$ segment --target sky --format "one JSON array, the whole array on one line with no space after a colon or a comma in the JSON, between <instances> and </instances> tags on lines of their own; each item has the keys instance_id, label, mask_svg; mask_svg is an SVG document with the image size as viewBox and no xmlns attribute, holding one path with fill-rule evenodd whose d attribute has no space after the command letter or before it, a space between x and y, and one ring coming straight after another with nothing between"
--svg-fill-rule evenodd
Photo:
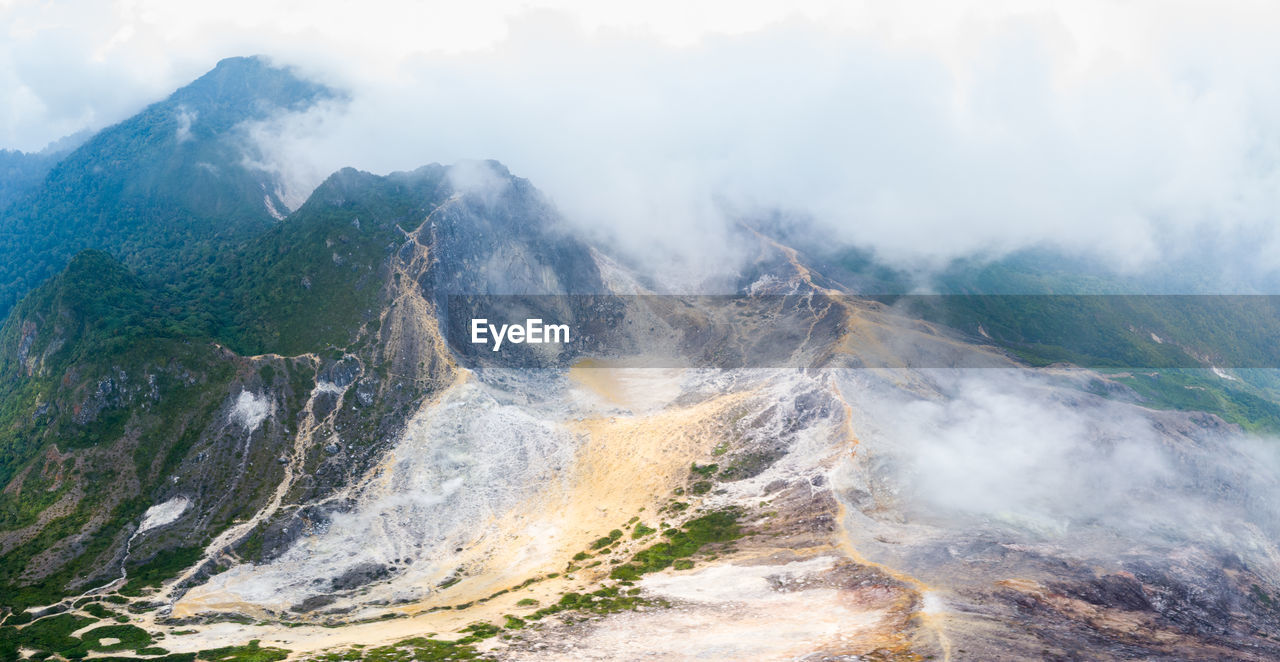
<instances>
[{"instance_id":1,"label":"sky","mask_svg":"<svg viewBox=\"0 0 1280 662\"><path fill-rule=\"evenodd\" d=\"M885 259L904 265L939 265L952 258L1045 245L1102 259L1120 269L1141 269L1213 246L1261 271L1280 268L1280 234L1273 229L1280 188L1280 5L1266 2L785 2L289 2L262 0L209 3L0 1L0 147L34 151L64 135L117 122L198 76L225 56L259 54L351 93L348 101L250 128L289 183L295 202L337 167L352 166L378 173L467 159L495 158L548 193L572 221L638 252L693 263L732 258L718 250L730 222L776 209L811 219L838 241L869 246Z\"/></svg>"}]
</instances>

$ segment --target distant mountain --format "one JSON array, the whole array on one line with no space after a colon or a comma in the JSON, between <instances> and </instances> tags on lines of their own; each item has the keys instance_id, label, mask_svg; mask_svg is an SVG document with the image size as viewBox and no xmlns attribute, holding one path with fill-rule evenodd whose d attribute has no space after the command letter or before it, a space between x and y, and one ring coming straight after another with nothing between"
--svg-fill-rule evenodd
<instances>
[{"instance_id":1,"label":"distant mountain","mask_svg":"<svg viewBox=\"0 0 1280 662\"><path fill-rule=\"evenodd\" d=\"M0 265L0 315L5 314L22 295L59 270L80 250L94 248L106 251L146 276L174 282L204 267L212 256L267 229L287 212L276 175L248 165L257 155L251 142L236 127L283 112L299 111L336 93L256 57L224 59L209 73L131 118L102 131L53 165L40 183L0 213L0 253L7 257ZM37 164L20 156L25 172L38 173Z\"/></svg>"},{"instance_id":2,"label":"distant mountain","mask_svg":"<svg viewBox=\"0 0 1280 662\"><path fill-rule=\"evenodd\" d=\"M14 203L23 198L40 185L53 167L65 156L92 136L92 131L85 130L51 143L39 152L25 152L14 150L0 150L0 215Z\"/></svg>"},{"instance_id":3,"label":"distant mountain","mask_svg":"<svg viewBox=\"0 0 1280 662\"><path fill-rule=\"evenodd\" d=\"M37 186L57 162L56 156L39 153L28 153L10 150L0 150L0 210L4 210Z\"/></svg>"}]
</instances>

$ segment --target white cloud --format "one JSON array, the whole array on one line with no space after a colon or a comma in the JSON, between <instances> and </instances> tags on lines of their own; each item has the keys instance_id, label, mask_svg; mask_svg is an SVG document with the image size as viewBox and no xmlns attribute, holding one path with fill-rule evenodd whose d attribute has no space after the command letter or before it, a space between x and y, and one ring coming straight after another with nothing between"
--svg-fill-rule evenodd
<instances>
[{"instance_id":1,"label":"white cloud","mask_svg":"<svg viewBox=\"0 0 1280 662\"><path fill-rule=\"evenodd\" d=\"M191 139L191 127L193 123L198 117L198 113L190 110L185 107L181 107L177 118L178 122L178 126L175 132L175 139L180 143Z\"/></svg>"},{"instance_id":2,"label":"white cloud","mask_svg":"<svg viewBox=\"0 0 1280 662\"><path fill-rule=\"evenodd\" d=\"M241 425L246 432L252 432L258 429L265 420L275 412L274 403L264 394L260 396L246 390L240 392L230 413L230 420Z\"/></svg>"},{"instance_id":3,"label":"white cloud","mask_svg":"<svg viewBox=\"0 0 1280 662\"><path fill-rule=\"evenodd\" d=\"M1268 541L1260 553L1272 555L1280 520L1267 506L1280 496L1280 458L1274 439L1246 434L1227 426L1214 427L1207 417L1155 411L1074 392L1068 382L1085 383L1089 375L1016 370L930 370L915 377L938 391L922 397L929 387L906 392L854 370L842 377L852 382L841 388L859 401L855 424L870 471L868 485L903 508L909 518L967 532L992 527L1029 534L1029 538L1070 541L1074 551L1082 552L1091 531L1106 529L1131 541L1151 544L1163 538L1219 544L1236 551L1259 551L1258 540Z\"/></svg>"},{"instance_id":4,"label":"white cloud","mask_svg":"<svg viewBox=\"0 0 1280 662\"><path fill-rule=\"evenodd\" d=\"M75 3L14 3L0 13L9 40L0 52L0 86L12 101L0 122L0 141L31 149L76 127L119 118L207 69L219 56L263 52L354 93L348 107L329 106L284 129L271 144L297 190L346 165L382 172L436 162L496 158L541 187L582 226L622 237L637 253L674 255L701 262L724 258L724 210L781 206L815 215L838 238L870 244L892 259L929 262L978 251L1007 250L1047 241L1132 266L1144 266L1174 250L1189 250L1219 231L1250 235L1250 247L1277 242L1270 217L1280 202L1280 90L1271 82L1280 57L1272 36L1280 24L1280 7L1251 3L695 3L658 2L623 9L598 3L502 2L477 6L448 2L296 7L271 0L188 7L144 0L86 12Z\"/></svg>"}]
</instances>

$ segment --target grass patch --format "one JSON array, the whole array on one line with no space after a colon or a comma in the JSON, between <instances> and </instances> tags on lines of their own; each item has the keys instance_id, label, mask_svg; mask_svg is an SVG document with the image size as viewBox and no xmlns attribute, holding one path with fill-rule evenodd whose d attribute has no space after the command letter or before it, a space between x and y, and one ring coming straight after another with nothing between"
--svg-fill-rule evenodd
<instances>
[{"instance_id":1,"label":"grass patch","mask_svg":"<svg viewBox=\"0 0 1280 662\"><path fill-rule=\"evenodd\" d=\"M108 652L112 651L133 650L146 647L154 643L151 637L144 629L131 625L109 625L95 628L84 633L81 638L84 646L88 649ZM115 644L105 645L100 642L104 638L112 638L120 640Z\"/></svg>"},{"instance_id":2,"label":"grass patch","mask_svg":"<svg viewBox=\"0 0 1280 662\"><path fill-rule=\"evenodd\" d=\"M709 478L715 475L719 468L718 464L699 465L696 463L691 464L691 474L705 478Z\"/></svg>"},{"instance_id":3,"label":"grass patch","mask_svg":"<svg viewBox=\"0 0 1280 662\"><path fill-rule=\"evenodd\" d=\"M670 540L658 543L635 554L629 563L614 568L609 575L613 579L632 581L645 574L662 570L672 566L677 559L686 559L697 553L706 545L719 542L727 542L741 537L741 530L738 524L739 512L735 509L724 509L688 521L681 529L667 529L663 534Z\"/></svg>"},{"instance_id":4,"label":"grass patch","mask_svg":"<svg viewBox=\"0 0 1280 662\"><path fill-rule=\"evenodd\" d=\"M271 647L260 647L260 640L251 640L247 645L226 647L201 651L195 656L200 660L205 660L209 662L275 662L285 659L289 653L286 649Z\"/></svg>"},{"instance_id":5,"label":"grass patch","mask_svg":"<svg viewBox=\"0 0 1280 662\"><path fill-rule=\"evenodd\" d=\"M633 610L640 606L658 603L641 598L634 592L624 592L616 586L602 588L590 593L582 594L571 592L563 594L557 603L541 609L529 615L526 619L535 621L557 613L569 611L580 611L598 614L607 614Z\"/></svg>"},{"instance_id":6,"label":"grass patch","mask_svg":"<svg viewBox=\"0 0 1280 662\"><path fill-rule=\"evenodd\" d=\"M472 644L488 638L496 636L501 632L502 628L496 625L484 622L475 622L462 629L462 632L467 632L467 635L456 641L461 644Z\"/></svg>"},{"instance_id":7,"label":"grass patch","mask_svg":"<svg viewBox=\"0 0 1280 662\"><path fill-rule=\"evenodd\" d=\"M444 641L423 637L416 637L398 642L394 644L365 650L358 645L346 650L325 653L307 658L311 662L448 662L479 659L479 654L473 646L456 642Z\"/></svg>"},{"instance_id":8,"label":"grass patch","mask_svg":"<svg viewBox=\"0 0 1280 662\"><path fill-rule=\"evenodd\" d=\"M253 639L250 643L243 645L229 645L223 648L211 648L195 654L198 659L206 659L210 662L275 662L290 656L288 650L270 647L262 648L257 639Z\"/></svg>"},{"instance_id":9,"label":"grass patch","mask_svg":"<svg viewBox=\"0 0 1280 662\"><path fill-rule=\"evenodd\" d=\"M621 538L623 534L620 529L615 529L610 531L608 535L600 538L593 542L591 546L592 550L598 550L610 545Z\"/></svg>"}]
</instances>

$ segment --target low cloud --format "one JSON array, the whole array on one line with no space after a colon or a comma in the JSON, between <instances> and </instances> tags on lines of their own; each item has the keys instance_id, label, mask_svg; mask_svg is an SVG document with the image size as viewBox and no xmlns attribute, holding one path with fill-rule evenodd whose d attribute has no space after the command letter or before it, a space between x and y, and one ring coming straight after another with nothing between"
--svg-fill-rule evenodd
<instances>
[{"instance_id":1,"label":"low cloud","mask_svg":"<svg viewBox=\"0 0 1280 662\"><path fill-rule=\"evenodd\" d=\"M10 47L7 87L16 90L6 134L13 140L41 106L50 126L100 119L206 68L219 56L260 52L353 93L349 104L328 104L257 134L298 197L340 166L381 172L475 159L497 159L548 193L585 234L613 240L625 253L686 265L733 264L727 230L738 217L778 209L813 218L832 243L864 244L894 264L927 268L957 257L1046 245L1103 259L1119 269L1142 269L1213 246L1251 271L1280 267L1272 214L1280 203L1280 89L1269 83L1280 59L1273 35L1280 12L1246 2L1207 7L1161 3L1027 3L1011 8L982 3L938 3L912 8L807 2L788 10L708 8L702 20L658 5L641 12L606 15L589 5L546 3L504 7L485 16L438 6L390 5L354 15L336 5L291 22L272 19L274 2L180 15L145 1L96 27L66 32L84 38L83 58L57 62L61 78L34 66L43 47L32 38ZM115 71L117 93L73 86L96 67ZM89 103L89 93L118 100L108 108Z\"/></svg>"},{"instance_id":2,"label":"low cloud","mask_svg":"<svg viewBox=\"0 0 1280 662\"><path fill-rule=\"evenodd\" d=\"M191 139L191 127L198 115L195 111L191 111L185 107L181 107L177 116L178 126L175 132L175 137L177 142L181 143Z\"/></svg>"},{"instance_id":3,"label":"low cloud","mask_svg":"<svg viewBox=\"0 0 1280 662\"><path fill-rule=\"evenodd\" d=\"M1202 415L1155 411L1097 398L1065 387L1062 376L1015 370L925 371L933 395L909 394L865 379L847 392L859 392L861 410L855 424L876 472L876 488L921 521L956 530L1000 528L1012 539L1062 541L1119 540L1161 546L1192 542L1234 550L1274 550L1274 541L1280 534L1280 519L1269 505L1280 497L1280 455L1273 440L1247 434Z\"/></svg>"},{"instance_id":4,"label":"low cloud","mask_svg":"<svg viewBox=\"0 0 1280 662\"><path fill-rule=\"evenodd\" d=\"M284 132L273 148L283 162L311 163L315 176L346 164L378 171L412 168L426 161L496 158L544 189L580 228L613 238L635 255L680 256L686 263L733 256L719 250L734 219L776 208L809 216L835 241L870 246L891 263L919 267L978 253L993 255L1040 244L1103 258L1119 269L1140 269L1203 245L1205 237L1250 235L1250 246L1277 240L1269 221L1280 197L1279 93L1173 46L1153 62L1091 58L1080 52L1070 32L1050 15L998 23L962 64L873 35L843 33L801 19L743 35L710 38L693 47L677 49L642 38L592 36L551 16L514 25L510 38L482 56L407 60L390 75L353 79L355 99L348 107L329 106ZM1255 266L1273 268L1271 257Z\"/></svg>"}]
</instances>

